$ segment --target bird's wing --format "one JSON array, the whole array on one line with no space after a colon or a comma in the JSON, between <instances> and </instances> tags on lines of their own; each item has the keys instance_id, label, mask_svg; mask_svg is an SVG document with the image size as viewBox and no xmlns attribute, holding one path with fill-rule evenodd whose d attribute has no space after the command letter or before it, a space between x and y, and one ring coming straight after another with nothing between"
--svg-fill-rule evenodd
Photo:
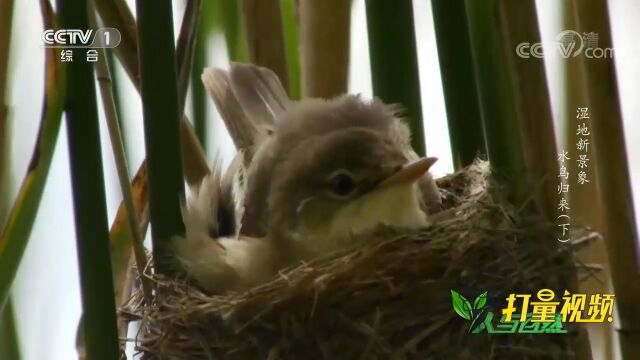
<instances>
[{"instance_id":1,"label":"bird's wing","mask_svg":"<svg viewBox=\"0 0 640 360\"><path fill-rule=\"evenodd\" d=\"M244 165L248 167L263 141L269 138L281 114L287 110L291 103L284 89L277 76L271 70L261 67L245 64L232 64L230 71L213 68L206 68L201 76L204 85L214 102L237 149L244 151Z\"/></svg>"},{"instance_id":2,"label":"bird's wing","mask_svg":"<svg viewBox=\"0 0 640 360\"><path fill-rule=\"evenodd\" d=\"M240 216L237 212L237 200L233 192L240 161L237 156L223 176L220 161L215 162L210 174L205 177L200 185L191 191L182 209L182 214L185 230L185 237L175 237L172 243L177 266L191 279L204 289L211 292L223 292L257 284L268 279L272 274L273 253L270 249L270 243L261 239L237 238L238 227L236 221Z\"/></svg>"},{"instance_id":3,"label":"bird's wing","mask_svg":"<svg viewBox=\"0 0 640 360\"><path fill-rule=\"evenodd\" d=\"M233 64L230 71L230 80L233 91L248 118L261 130L272 133L282 113L288 109L291 103L286 92L276 74L272 71L266 68L248 64Z\"/></svg>"},{"instance_id":4,"label":"bird's wing","mask_svg":"<svg viewBox=\"0 0 640 360\"><path fill-rule=\"evenodd\" d=\"M260 183L247 190L247 203L251 204L241 218L242 228L241 233L253 236L264 236L264 223L267 192L269 188L270 170L273 165L271 150L274 131L282 117L281 115L291 107L291 101L276 74L269 69L248 64L232 64L231 69L227 71L211 68L205 69L202 77L204 84L214 101L237 148L244 153L244 165L247 169L247 176L261 178Z\"/></svg>"},{"instance_id":5,"label":"bird's wing","mask_svg":"<svg viewBox=\"0 0 640 360\"><path fill-rule=\"evenodd\" d=\"M227 71L215 68L206 68L202 75L202 80L204 85L215 104L235 145L238 150L243 150L250 149L255 143L260 136L256 127L252 121L247 117L231 87L229 74Z\"/></svg>"},{"instance_id":6,"label":"bird's wing","mask_svg":"<svg viewBox=\"0 0 640 360\"><path fill-rule=\"evenodd\" d=\"M239 222L242 216L244 210L242 206L245 192L244 185L240 180L245 174L245 169L242 164L244 157L243 151L239 151L235 156L224 174L220 179L219 190L219 194L217 197L218 208L217 213L217 230L215 234L218 236L232 236L237 234L240 228Z\"/></svg>"}]
</instances>

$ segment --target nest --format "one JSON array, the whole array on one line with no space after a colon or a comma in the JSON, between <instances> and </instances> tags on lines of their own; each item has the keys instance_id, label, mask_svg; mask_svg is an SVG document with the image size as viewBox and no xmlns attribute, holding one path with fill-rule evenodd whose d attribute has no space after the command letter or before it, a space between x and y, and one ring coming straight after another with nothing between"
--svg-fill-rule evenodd
<instances>
[{"instance_id":1,"label":"nest","mask_svg":"<svg viewBox=\"0 0 640 360\"><path fill-rule=\"evenodd\" d=\"M211 296L184 281L152 276L157 296L152 304L141 305L140 294L134 295L128 313L141 322L135 348L149 359L504 359L569 359L575 356L575 328L567 334L468 334L469 324L452 310L450 289L454 289L472 298L488 290L488 304L498 310L504 307L504 297L513 292L535 294L540 288L549 288L561 295L575 277L576 269L570 257L571 246L562 247L552 241L551 227L538 220L525 218L491 195L487 163L479 161L466 169L438 180L443 196L445 210L432 216L432 225L418 232L400 234L386 230L351 250L284 270L270 282L243 292Z\"/></svg>"}]
</instances>

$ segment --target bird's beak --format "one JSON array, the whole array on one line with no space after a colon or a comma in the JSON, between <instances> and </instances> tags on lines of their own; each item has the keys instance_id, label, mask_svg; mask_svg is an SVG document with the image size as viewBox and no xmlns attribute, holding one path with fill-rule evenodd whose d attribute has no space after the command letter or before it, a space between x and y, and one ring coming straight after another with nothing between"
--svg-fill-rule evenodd
<instances>
[{"instance_id":1,"label":"bird's beak","mask_svg":"<svg viewBox=\"0 0 640 360\"><path fill-rule=\"evenodd\" d=\"M411 183L417 180L429 170L429 169L438 159L434 157L425 157L406 165L402 168L388 177L378 184L377 189L385 188L397 185Z\"/></svg>"}]
</instances>

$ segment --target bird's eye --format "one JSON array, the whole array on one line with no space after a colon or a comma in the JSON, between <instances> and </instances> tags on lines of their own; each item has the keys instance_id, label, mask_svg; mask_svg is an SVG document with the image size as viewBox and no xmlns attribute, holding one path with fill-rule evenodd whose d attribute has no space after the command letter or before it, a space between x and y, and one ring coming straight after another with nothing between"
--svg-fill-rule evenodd
<instances>
[{"instance_id":1,"label":"bird's eye","mask_svg":"<svg viewBox=\"0 0 640 360\"><path fill-rule=\"evenodd\" d=\"M332 175L329 181L330 190L332 195L339 198L345 198L351 195L355 192L357 185L355 180L352 175L344 171L338 171Z\"/></svg>"}]
</instances>

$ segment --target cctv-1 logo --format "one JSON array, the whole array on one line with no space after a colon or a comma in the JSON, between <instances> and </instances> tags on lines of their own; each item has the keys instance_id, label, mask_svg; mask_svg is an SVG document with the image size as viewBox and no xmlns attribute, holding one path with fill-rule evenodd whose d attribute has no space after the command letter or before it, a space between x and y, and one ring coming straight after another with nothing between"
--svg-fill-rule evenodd
<instances>
[{"instance_id":1,"label":"cctv-1 logo","mask_svg":"<svg viewBox=\"0 0 640 360\"><path fill-rule=\"evenodd\" d=\"M96 30L92 29L87 29L83 30L79 29L46 29L42 34L42 39L43 43L46 48L114 48L118 46L121 40L121 34L116 28L100 28Z\"/></svg>"}]
</instances>

